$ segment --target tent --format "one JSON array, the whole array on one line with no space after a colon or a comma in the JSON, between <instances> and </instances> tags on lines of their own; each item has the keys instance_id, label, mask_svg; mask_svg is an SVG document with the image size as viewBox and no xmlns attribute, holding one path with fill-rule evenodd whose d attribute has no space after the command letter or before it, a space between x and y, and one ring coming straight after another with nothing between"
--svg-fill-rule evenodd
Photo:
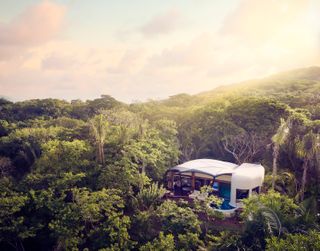
<instances>
[{"instance_id":1,"label":"tent","mask_svg":"<svg viewBox=\"0 0 320 251\"><path fill-rule=\"evenodd\" d=\"M223 161L211 159L196 159L178 165L169 169L167 173L168 189L171 190L178 195L186 196L196 190L200 190L201 186L208 185L212 186L217 195L227 200L230 205L234 207L238 207L241 206L241 199L251 196L253 192L259 193L264 179L265 168L260 164L244 163L240 165Z\"/></svg>"}]
</instances>

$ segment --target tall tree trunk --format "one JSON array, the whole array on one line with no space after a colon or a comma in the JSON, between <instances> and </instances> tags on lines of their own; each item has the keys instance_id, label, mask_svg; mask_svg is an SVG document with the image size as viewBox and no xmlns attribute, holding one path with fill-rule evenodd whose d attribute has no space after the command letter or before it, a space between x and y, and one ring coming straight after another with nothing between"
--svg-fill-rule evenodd
<instances>
[{"instance_id":1,"label":"tall tree trunk","mask_svg":"<svg viewBox=\"0 0 320 251\"><path fill-rule=\"evenodd\" d=\"M303 167L303 172L301 184L300 195L301 193L301 201L305 200L304 199L304 197L306 182L307 178L308 164L308 160L304 160Z\"/></svg>"},{"instance_id":2,"label":"tall tree trunk","mask_svg":"<svg viewBox=\"0 0 320 251\"><path fill-rule=\"evenodd\" d=\"M97 141L96 146L97 144L97 162L100 163L101 163L101 152L100 145Z\"/></svg>"},{"instance_id":3,"label":"tall tree trunk","mask_svg":"<svg viewBox=\"0 0 320 251\"><path fill-rule=\"evenodd\" d=\"M274 144L273 151L273 163L272 180L272 189L276 188L275 187L275 182L277 174L277 164L279 153L279 146L278 144Z\"/></svg>"},{"instance_id":4,"label":"tall tree trunk","mask_svg":"<svg viewBox=\"0 0 320 251\"><path fill-rule=\"evenodd\" d=\"M145 171L146 167L144 163L144 161L142 161L141 168L141 174L144 174L145 176L146 171L146 169Z\"/></svg>"},{"instance_id":5,"label":"tall tree trunk","mask_svg":"<svg viewBox=\"0 0 320 251\"><path fill-rule=\"evenodd\" d=\"M100 148L101 148L100 152L101 150L101 163L104 164L105 163L104 148L104 143L101 143Z\"/></svg>"},{"instance_id":6,"label":"tall tree trunk","mask_svg":"<svg viewBox=\"0 0 320 251\"><path fill-rule=\"evenodd\" d=\"M21 240L19 240L20 249L21 251L25 251L24 245L23 244Z\"/></svg>"},{"instance_id":7,"label":"tall tree trunk","mask_svg":"<svg viewBox=\"0 0 320 251\"><path fill-rule=\"evenodd\" d=\"M97 149L98 147L97 151L98 149L97 153L97 157L98 163L102 164L106 161L103 160L105 160L104 155L104 144L102 143L97 143Z\"/></svg>"}]
</instances>

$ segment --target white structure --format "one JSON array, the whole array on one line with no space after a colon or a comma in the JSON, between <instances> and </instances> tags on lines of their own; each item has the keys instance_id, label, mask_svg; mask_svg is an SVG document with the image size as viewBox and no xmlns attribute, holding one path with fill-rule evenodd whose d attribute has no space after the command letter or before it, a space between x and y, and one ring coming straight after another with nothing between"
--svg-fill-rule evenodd
<instances>
[{"instance_id":1,"label":"white structure","mask_svg":"<svg viewBox=\"0 0 320 251\"><path fill-rule=\"evenodd\" d=\"M240 193L237 191L248 191L248 197L252 196L252 192L254 192L259 193L264 179L265 170L263 166L259 164L254 164L244 163L236 168L232 174L231 180L230 205L236 207L237 207L241 206L240 199L236 197L238 196L236 195Z\"/></svg>"},{"instance_id":2,"label":"white structure","mask_svg":"<svg viewBox=\"0 0 320 251\"><path fill-rule=\"evenodd\" d=\"M170 169L167 173L168 189L173 190L174 194L186 196L195 191L200 190L201 186L212 185L218 196L224 198L228 204L221 208L227 210L233 208L241 207L241 199L248 197L254 192L259 193L263 183L265 170L264 167L259 164L252 164L246 163L239 165L232 163L223 161L208 159L197 159L176 166Z\"/></svg>"}]
</instances>

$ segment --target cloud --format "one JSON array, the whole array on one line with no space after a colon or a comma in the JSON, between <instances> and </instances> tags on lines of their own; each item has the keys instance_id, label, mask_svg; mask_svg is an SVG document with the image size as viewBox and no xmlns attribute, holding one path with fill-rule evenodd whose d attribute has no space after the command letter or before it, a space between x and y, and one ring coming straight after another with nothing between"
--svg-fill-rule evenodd
<instances>
[{"instance_id":1,"label":"cloud","mask_svg":"<svg viewBox=\"0 0 320 251\"><path fill-rule=\"evenodd\" d=\"M78 61L74 58L60 55L55 55L53 54L47 57L42 60L42 69L47 70L64 70L68 69L73 68L76 66Z\"/></svg>"},{"instance_id":2,"label":"cloud","mask_svg":"<svg viewBox=\"0 0 320 251\"><path fill-rule=\"evenodd\" d=\"M155 54L149 59L149 63L154 67L166 68L175 67L181 68L199 65L202 65L210 60L211 54L214 46L213 39L212 35L208 34L207 32L196 37L188 43L175 45L171 48L167 48L163 50L159 53Z\"/></svg>"},{"instance_id":3,"label":"cloud","mask_svg":"<svg viewBox=\"0 0 320 251\"><path fill-rule=\"evenodd\" d=\"M299 21L301 17L306 11L310 3L310 0L270 0L266 1L246 0L241 0L238 6L228 15L223 24L220 31L221 35L228 35L235 36L250 44L262 43L269 40L276 36L284 30L288 28L287 26Z\"/></svg>"},{"instance_id":4,"label":"cloud","mask_svg":"<svg viewBox=\"0 0 320 251\"><path fill-rule=\"evenodd\" d=\"M161 98L181 92L196 93L214 88L219 85L231 83L262 76L287 69L319 64L319 27L317 22L319 6L313 9L315 19L310 19L310 7L306 8L304 2L297 0L267 1L242 0L221 23L221 31L215 32L209 24L199 26L199 33L193 29L185 31L181 34L160 37L176 30L180 27L182 18L178 11L170 10L152 19L138 30L144 35L139 36L130 24L127 29L133 31L135 35L123 40L94 41L94 36L89 44L78 40L69 40L58 38L62 30L64 7L50 2L43 2L30 8L11 22L0 28L7 33L5 37L0 34L0 84L1 94L19 99L53 97L71 99L80 98L84 99L97 97L102 93L107 93L123 101L142 100L149 98ZM40 26L34 30L29 29L27 34L21 35L17 27L24 27L27 23L33 27ZM52 14L41 16L48 21L33 21L41 19L39 12L47 12ZM271 13L269 19L265 18L266 12ZM145 39L147 38L160 36L159 39Z\"/></svg>"},{"instance_id":5,"label":"cloud","mask_svg":"<svg viewBox=\"0 0 320 251\"><path fill-rule=\"evenodd\" d=\"M181 15L176 9L171 9L166 12L161 14L154 17L139 29L140 31L144 36L151 37L159 35L171 33L177 29L181 23L182 16Z\"/></svg>"},{"instance_id":6,"label":"cloud","mask_svg":"<svg viewBox=\"0 0 320 251\"><path fill-rule=\"evenodd\" d=\"M0 61L0 83L1 95L12 97L16 100L35 98L42 98L51 97L67 99L73 99L80 98L85 99L99 97L101 93L109 93L116 96L119 89L116 86L116 82L107 81L107 68L116 68L121 60L124 49L115 44L107 48L92 48L70 41L62 40L64 41L53 41L31 49L23 53L21 57L8 61ZM122 78L125 75L121 74Z\"/></svg>"},{"instance_id":7,"label":"cloud","mask_svg":"<svg viewBox=\"0 0 320 251\"><path fill-rule=\"evenodd\" d=\"M61 30L64 18L65 10L66 10L64 6L48 1L44 1L26 9L18 16L8 23L0 23L0 59L4 60L16 55L20 54L22 50L43 44L51 40L57 36Z\"/></svg>"},{"instance_id":8,"label":"cloud","mask_svg":"<svg viewBox=\"0 0 320 251\"><path fill-rule=\"evenodd\" d=\"M140 69L141 69L142 65L144 65L146 56L146 50L142 48L137 48L135 49L127 49L121 58L121 59L118 64L114 67L109 67L107 68L107 72L113 74L130 74L134 73Z\"/></svg>"}]
</instances>

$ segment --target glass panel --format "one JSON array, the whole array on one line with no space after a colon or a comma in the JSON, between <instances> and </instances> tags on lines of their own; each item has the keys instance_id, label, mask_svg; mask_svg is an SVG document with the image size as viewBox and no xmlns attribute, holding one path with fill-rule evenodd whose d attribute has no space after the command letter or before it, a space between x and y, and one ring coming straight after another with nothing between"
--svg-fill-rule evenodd
<instances>
[{"instance_id":1,"label":"glass panel","mask_svg":"<svg viewBox=\"0 0 320 251\"><path fill-rule=\"evenodd\" d=\"M219 196L225 199L230 200L230 193L231 187L230 183L220 183L219 186Z\"/></svg>"},{"instance_id":2,"label":"glass panel","mask_svg":"<svg viewBox=\"0 0 320 251\"><path fill-rule=\"evenodd\" d=\"M200 190L203 185L204 187L204 180L202 179L196 178L195 181L195 190Z\"/></svg>"},{"instance_id":3,"label":"glass panel","mask_svg":"<svg viewBox=\"0 0 320 251\"><path fill-rule=\"evenodd\" d=\"M218 191L219 189L219 183L215 181L213 184L212 189L213 187L213 191Z\"/></svg>"},{"instance_id":4,"label":"glass panel","mask_svg":"<svg viewBox=\"0 0 320 251\"><path fill-rule=\"evenodd\" d=\"M249 194L249 190L245 189L236 189L236 199L239 200L246 198L248 198Z\"/></svg>"},{"instance_id":5,"label":"glass panel","mask_svg":"<svg viewBox=\"0 0 320 251\"><path fill-rule=\"evenodd\" d=\"M260 192L260 188L258 187L256 187L252 189L252 192L255 193L259 194Z\"/></svg>"}]
</instances>

